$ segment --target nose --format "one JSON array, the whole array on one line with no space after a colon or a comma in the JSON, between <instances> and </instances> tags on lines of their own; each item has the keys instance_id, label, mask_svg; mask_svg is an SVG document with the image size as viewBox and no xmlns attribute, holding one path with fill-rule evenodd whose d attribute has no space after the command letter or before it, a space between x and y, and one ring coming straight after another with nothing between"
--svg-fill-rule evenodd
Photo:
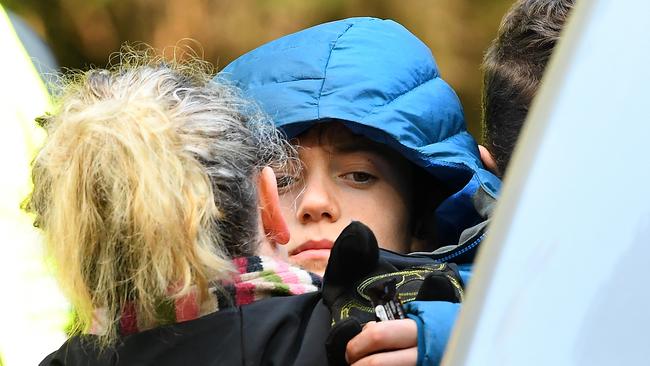
<instances>
[{"instance_id":1,"label":"nose","mask_svg":"<svg viewBox=\"0 0 650 366\"><path fill-rule=\"evenodd\" d=\"M303 190L297 212L296 212L298 221L304 224L311 222L317 222L321 220L326 220L329 222L336 222L340 217L340 208L336 193L336 188L323 176L318 178L309 180Z\"/></svg>"}]
</instances>

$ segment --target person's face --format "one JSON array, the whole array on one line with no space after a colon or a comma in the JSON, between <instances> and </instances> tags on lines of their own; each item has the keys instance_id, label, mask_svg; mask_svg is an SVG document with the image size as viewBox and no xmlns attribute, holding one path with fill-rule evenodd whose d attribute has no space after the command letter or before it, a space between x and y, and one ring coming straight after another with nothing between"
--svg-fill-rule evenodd
<instances>
[{"instance_id":1,"label":"person's face","mask_svg":"<svg viewBox=\"0 0 650 366\"><path fill-rule=\"evenodd\" d=\"M280 173L279 182L280 206L288 225L291 237L289 243L285 246L290 262L322 275L325 269L333 243L344 228L353 220L360 221L370 227L376 236L380 247L403 253L409 248L411 240L410 212L411 208L411 168L409 163L399 155L362 137L355 136L341 125L333 128L313 128L300 136L295 141L303 169L298 177L294 177L293 182L285 184Z\"/></svg>"}]
</instances>

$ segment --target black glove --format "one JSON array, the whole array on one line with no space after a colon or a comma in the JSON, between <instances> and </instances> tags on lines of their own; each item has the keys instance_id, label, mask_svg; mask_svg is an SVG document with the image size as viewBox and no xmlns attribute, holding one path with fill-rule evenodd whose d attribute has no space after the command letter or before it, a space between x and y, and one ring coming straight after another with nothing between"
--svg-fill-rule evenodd
<instances>
[{"instance_id":1,"label":"black glove","mask_svg":"<svg viewBox=\"0 0 650 366\"><path fill-rule=\"evenodd\" d=\"M360 332L363 324L376 319L374 308L371 299L373 293L390 281L394 282L397 297L402 303L417 300L460 302L463 296L462 283L454 264L436 263L428 257L414 257L381 251L378 247L376 239L371 230L360 222L353 222L343 230L333 246L323 280L323 302L330 309L333 320L333 326L326 343L329 365L345 365L345 348L349 340Z\"/></svg>"}]
</instances>

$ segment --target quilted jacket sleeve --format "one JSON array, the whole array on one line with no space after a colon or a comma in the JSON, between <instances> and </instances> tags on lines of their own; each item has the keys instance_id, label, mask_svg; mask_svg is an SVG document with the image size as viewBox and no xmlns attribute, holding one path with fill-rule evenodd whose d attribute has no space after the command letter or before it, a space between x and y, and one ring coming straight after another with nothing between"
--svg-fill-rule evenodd
<instances>
[{"instance_id":1,"label":"quilted jacket sleeve","mask_svg":"<svg viewBox=\"0 0 650 366\"><path fill-rule=\"evenodd\" d=\"M418 354L417 365L439 365L460 307L460 303L455 303L439 301L414 301L405 304L408 317L416 321L418 330Z\"/></svg>"}]
</instances>

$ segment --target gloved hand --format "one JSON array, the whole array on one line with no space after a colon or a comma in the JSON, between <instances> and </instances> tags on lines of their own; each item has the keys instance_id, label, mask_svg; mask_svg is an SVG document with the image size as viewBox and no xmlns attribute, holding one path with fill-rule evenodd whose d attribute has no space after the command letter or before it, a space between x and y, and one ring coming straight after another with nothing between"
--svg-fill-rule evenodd
<instances>
[{"instance_id":1,"label":"gloved hand","mask_svg":"<svg viewBox=\"0 0 650 366\"><path fill-rule=\"evenodd\" d=\"M461 302L463 294L462 282L453 264L435 263L432 259L424 257L415 257L380 251L375 237L371 230L360 222L353 222L343 230L333 246L323 280L323 301L332 313L333 326L326 343L330 365L345 365L345 348L349 340L361 331L361 325L376 319L374 309L371 303L372 292L384 285L388 281L395 281L397 298L403 303L415 300Z\"/></svg>"}]
</instances>

